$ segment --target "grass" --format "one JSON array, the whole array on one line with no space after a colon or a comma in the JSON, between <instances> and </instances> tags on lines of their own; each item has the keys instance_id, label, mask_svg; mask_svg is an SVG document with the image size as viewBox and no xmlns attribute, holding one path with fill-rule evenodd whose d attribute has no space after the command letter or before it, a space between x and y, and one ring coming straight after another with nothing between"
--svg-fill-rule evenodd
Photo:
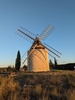
<instances>
[{"instance_id":1,"label":"grass","mask_svg":"<svg viewBox=\"0 0 75 100\"><path fill-rule=\"evenodd\" d=\"M0 100L74 100L75 98L75 71L50 71L52 72L43 73L39 72L41 73L16 73L18 74L14 77L1 76L0 79Z\"/></svg>"}]
</instances>

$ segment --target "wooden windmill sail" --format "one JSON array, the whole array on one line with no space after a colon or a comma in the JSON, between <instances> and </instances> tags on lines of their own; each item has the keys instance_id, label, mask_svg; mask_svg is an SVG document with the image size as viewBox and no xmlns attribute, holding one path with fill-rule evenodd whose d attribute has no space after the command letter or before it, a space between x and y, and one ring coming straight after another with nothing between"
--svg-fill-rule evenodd
<instances>
[{"instance_id":1,"label":"wooden windmill sail","mask_svg":"<svg viewBox=\"0 0 75 100\"><path fill-rule=\"evenodd\" d=\"M44 30L39 36L40 37L34 36L34 34L27 30L21 27L22 28L18 29L19 34L18 32L18 34L24 38L28 40L33 41L33 43L31 47L28 51L27 57L24 61L23 63L25 63L26 59L28 63L28 70L31 71L36 72L45 71L49 71L50 70L49 65L49 63L48 54L53 57L52 55L48 53L49 51L58 57L61 57L57 54L57 53L62 54L61 53L54 49L50 47L46 44L42 44L41 40L44 40L54 29L54 27L50 25L48 25ZM52 49L55 51L50 50ZM56 53L54 52L58 52Z\"/></svg>"}]
</instances>

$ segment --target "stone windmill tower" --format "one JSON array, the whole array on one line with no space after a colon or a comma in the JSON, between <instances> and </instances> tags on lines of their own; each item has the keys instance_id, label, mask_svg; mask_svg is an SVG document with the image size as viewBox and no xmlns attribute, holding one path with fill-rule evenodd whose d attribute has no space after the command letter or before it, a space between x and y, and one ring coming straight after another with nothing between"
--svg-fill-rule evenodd
<instances>
[{"instance_id":1,"label":"stone windmill tower","mask_svg":"<svg viewBox=\"0 0 75 100\"><path fill-rule=\"evenodd\" d=\"M50 47L46 44L44 43L43 45L41 41L43 39L44 40L54 29L54 27L50 25L48 25L44 30L39 36L40 37L35 36L34 34L27 30L21 27L20 28L19 30L18 28L18 35L19 35L26 39L30 41L33 41L31 48L28 50L27 57L24 61L24 63L23 61L24 64L27 59L28 69L29 71L36 72L49 71L50 70L49 65L48 53L51 57L54 57L50 54L49 54L48 50L49 51L58 57L59 57L61 56L57 56L59 55L54 52L55 51L58 52L56 53L62 54L53 48L51 47ZM54 51L53 52L51 49L55 50Z\"/></svg>"}]
</instances>

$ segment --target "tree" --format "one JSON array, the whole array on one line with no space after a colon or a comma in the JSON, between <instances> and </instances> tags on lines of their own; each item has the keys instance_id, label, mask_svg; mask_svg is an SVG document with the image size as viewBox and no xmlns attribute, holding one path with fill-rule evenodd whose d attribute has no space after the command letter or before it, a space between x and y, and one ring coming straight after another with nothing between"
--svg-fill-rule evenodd
<instances>
[{"instance_id":1,"label":"tree","mask_svg":"<svg viewBox=\"0 0 75 100\"><path fill-rule=\"evenodd\" d=\"M27 65L24 65L23 67L26 71L27 69Z\"/></svg>"},{"instance_id":2,"label":"tree","mask_svg":"<svg viewBox=\"0 0 75 100\"><path fill-rule=\"evenodd\" d=\"M54 60L55 68L57 68L57 61L55 57Z\"/></svg>"},{"instance_id":3,"label":"tree","mask_svg":"<svg viewBox=\"0 0 75 100\"><path fill-rule=\"evenodd\" d=\"M21 60L20 51L17 52L17 57L15 63L15 69L19 71L21 64Z\"/></svg>"},{"instance_id":4,"label":"tree","mask_svg":"<svg viewBox=\"0 0 75 100\"><path fill-rule=\"evenodd\" d=\"M53 69L54 67L54 65L51 59L49 61L49 65L50 69Z\"/></svg>"}]
</instances>

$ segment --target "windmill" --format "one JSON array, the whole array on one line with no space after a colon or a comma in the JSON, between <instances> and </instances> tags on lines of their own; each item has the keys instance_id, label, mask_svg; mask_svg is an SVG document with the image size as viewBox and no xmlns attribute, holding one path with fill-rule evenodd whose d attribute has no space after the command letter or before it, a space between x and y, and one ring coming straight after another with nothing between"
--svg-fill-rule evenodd
<instances>
[{"instance_id":1,"label":"windmill","mask_svg":"<svg viewBox=\"0 0 75 100\"><path fill-rule=\"evenodd\" d=\"M28 66L28 70L31 71L36 72L45 71L49 71L50 70L49 66L49 62L48 55L49 55L54 58L54 56L52 55L58 56L56 57L61 57L57 54L62 54L56 50L45 43L42 43L41 40L45 40L49 35L55 28L54 26L48 25L39 36L37 36L31 32L26 29L22 27L21 26L18 30L18 35L19 35L32 43L32 45L29 50L28 50L26 59L22 62L25 63L27 59ZM49 54L52 53L53 55Z\"/></svg>"}]
</instances>

